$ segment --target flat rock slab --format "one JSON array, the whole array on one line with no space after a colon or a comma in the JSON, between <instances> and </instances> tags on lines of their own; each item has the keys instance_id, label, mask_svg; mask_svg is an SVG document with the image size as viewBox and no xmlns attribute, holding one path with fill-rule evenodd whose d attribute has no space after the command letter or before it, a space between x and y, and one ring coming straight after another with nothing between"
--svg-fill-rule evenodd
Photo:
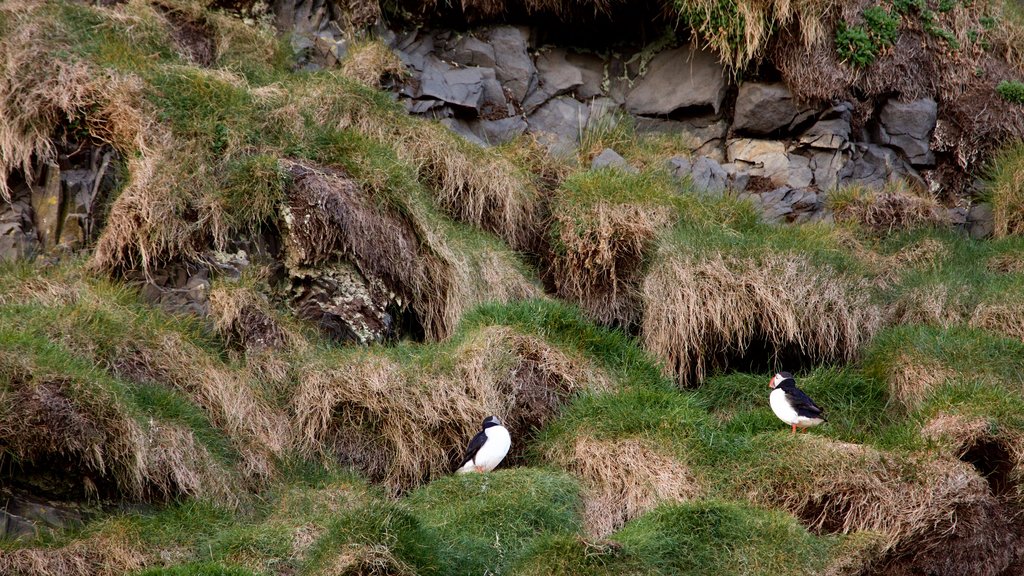
<instances>
[{"instance_id":1,"label":"flat rock slab","mask_svg":"<svg viewBox=\"0 0 1024 576\"><path fill-rule=\"evenodd\" d=\"M629 165L626 159L610 148L606 148L597 156L591 161L591 169L597 170L604 168L611 168L621 170L630 173L638 173L637 169Z\"/></svg>"},{"instance_id":2,"label":"flat rock slab","mask_svg":"<svg viewBox=\"0 0 1024 576\"><path fill-rule=\"evenodd\" d=\"M475 110L479 110L484 100L484 83L485 79L484 68L456 68L432 56L428 56L425 61L418 88L413 95L416 98L430 98Z\"/></svg>"},{"instance_id":3,"label":"flat rock slab","mask_svg":"<svg viewBox=\"0 0 1024 576\"><path fill-rule=\"evenodd\" d=\"M530 90L536 85L537 70L533 61L528 52L528 31L524 28L519 28L511 26L498 26L488 31L486 38L489 44L493 47L495 58L495 71L498 79L517 102L522 102Z\"/></svg>"},{"instance_id":4,"label":"flat rock slab","mask_svg":"<svg viewBox=\"0 0 1024 576\"><path fill-rule=\"evenodd\" d=\"M633 114L646 115L666 115L682 108L706 106L713 108L715 114L719 112L726 89L725 71L713 54L690 46L686 46L658 53L648 64L647 71L628 94L625 101L626 109Z\"/></svg>"}]
</instances>

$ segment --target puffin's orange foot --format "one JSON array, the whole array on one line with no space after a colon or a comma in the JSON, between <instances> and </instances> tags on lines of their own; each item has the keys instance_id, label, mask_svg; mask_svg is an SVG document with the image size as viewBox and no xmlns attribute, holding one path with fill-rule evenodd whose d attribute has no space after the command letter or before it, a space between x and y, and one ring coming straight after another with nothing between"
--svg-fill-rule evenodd
<instances>
[{"instance_id":1,"label":"puffin's orange foot","mask_svg":"<svg viewBox=\"0 0 1024 576\"><path fill-rule=\"evenodd\" d=\"M794 423L792 426L792 434L795 434L797 429L796 425Z\"/></svg>"}]
</instances>

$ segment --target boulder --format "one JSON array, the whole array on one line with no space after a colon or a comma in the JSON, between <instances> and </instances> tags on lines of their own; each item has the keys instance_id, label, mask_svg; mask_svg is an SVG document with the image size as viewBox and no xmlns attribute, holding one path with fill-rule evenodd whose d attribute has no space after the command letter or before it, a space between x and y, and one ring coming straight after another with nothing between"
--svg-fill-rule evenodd
<instances>
[{"instance_id":1,"label":"boulder","mask_svg":"<svg viewBox=\"0 0 1024 576\"><path fill-rule=\"evenodd\" d=\"M923 187L923 181L913 168L900 158L894 150L873 144L856 143L851 145L851 154L849 159L840 171L838 183L842 185L859 185L877 188L881 188L887 183L903 179L918 183Z\"/></svg>"},{"instance_id":2,"label":"boulder","mask_svg":"<svg viewBox=\"0 0 1024 576\"><path fill-rule=\"evenodd\" d=\"M784 222L793 222L797 223L823 219L824 204L820 196L811 189L795 189L785 186L761 194L742 193L739 198L749 200L758 207L766 221L779 223Z\"/></svg>"},{"instance_id":3,"label":"boulder","mask_svg":"<svg viewBox=\"0 0 1024 576\"><path fill-rule=\"evenodd\" d=\"M443 59L465 66L489 68L494 68L497 62L494 47L486 42L471 35L462 35L448 48L442 54Z\"/></svg>"},{"instance_id":4,"label":"boulder","mask_svg":"<svg viewBox=\"0 0 1024 576\"><path fill-rule=\"evenodd\" d=\"M883 105L877 122L874 127L874 137L878 143L901 150L912 166L932 166L935 161L934 155L929 148L932 134L936 126L937 112L937 103L929 98L904 103L891 99Z\"/></svg>"},{"instance_id":5,"label":"boulder","mask_svg":"<svg viewBox=\"0 0 1024 576\"><path fill-rule=\"evenodd\" d=\"M498 26L488 31L486 35L487 40L494 50L495 58L495 70L497 77L509 92L516 102L522 102L536 83L537 70L532 59L529 54L527 45L528 33L527 29L510 26Z\"/></svg>"},{"instance_id":6,"label":"boulder","mask_svg":"<svg viewBox=\"0 0 1024 576\"><path fill-rule=\"evenodd\" d=\"M496 78L496 74L494 70L489 68L479 68L483 77L482 83L483 89L482 99L477 113L481 117L489 119L498 119L507 117L514 114L514 110L509 104L506 98L504 90L500 83Z\"/></svg>"},{"instance_id":7,"label":"boulder","mask_svg":"<svg viewBox=\"0 0 1024 576\"><path fill-rule=\"evenodd\" d=\"M801 155L789 153L787 159L789 163L788 174L786 185L795 189L800 189L810 187L814 180L814 173L810 165L811 159Z\"/></svg>"},{"instance_id":8,"label":"boulder","mask_svg":"<svg viewBox=\"0 0 1024 576\"><path fill-rule=\"evenodd\" d=\"M7 262L31 259L38 251L39 245L31 216L32 212L27 190L23 188L20 192L16 189L12 194L12 202L8 204L0 201L0 262Z\"/></svg>"},{"instance_id":9,"label":"boulder","mask_svg":"<svg viewBox=\"0 0 1024 576\"><path fill-rule=\"evenodd\" d=\"M415 30L398 40L394 48L401 61L408 67L416 71L422 71L426 64L427 57L433 54L435 50L435 39L433 34L419 30Z\"/></svg>"},{"instance_id":10,"label":"boulder","mask_svg":"<svg viewBox=\"0 0 1024 576\"><path fill-rule=\"evenodd\" d=\"M596 170L604 168L612 168L631 173L636 173L639 171L630 165L622 156L610 148L606 148L597 156L591 161L591 169Z\"/></svg>"},{"instance_id":11,"label":"boulder","mask_svg":"<svg viewBox=\"0 0 1024 576\"><path fill-rule=\"evenodd\" d=\"M466 120L454 117L440 119L438 122L451 130L466 140L481 147L486 147L487 143L479 136L471 122Z\"/></svg>"},{"instance_id":12,"label":"boulder","mask_svg":"<svg viewBox=\"0 0 1024 576\"><path fill-rule=\"evenodd\" d=\"M569 157L575 154L576 147L579 141L579 134L587 124L589 116L589 110L587 106L568 96L560 96L549 101L539 108L527 118L530 132L536 135L539 142L546 146L553 155L561 157Z\"/></svg>"},{"instance_id":13,"label":"boulder","mask_svg":"<svg viewBox=\"0 0 1024 576\"><path fill-rule=\"evenodd\" d=\"M699 107L711 107L716 115L719 111L726 89L726 78L724 69L713 53L690 46L685 46L659 53L648 64L646 73L635 84L626 97L625 106L630 113L641 115L667 115L682 108Z\"/></svg>"},{"instance_id":14,"label":"boulder","mask_svg":"<svg viewBox=\"0 0 1024 576\"><path fill-rule=\"evenodd\" d=\"M980 239L991 237L994 231L994 218L991 205L987 203L979 203L970 208L967 215L967 225L971 238Z\"/></svg>"},{"instance_id":15,"label":"boulder","mask_svg":"<svg viewBox=\"0 0 1024 576\"><path fill-rule=\"evenodd\" d=\"M840 174L846 163L847 159L847 155L840 151L836 150L834 151L814 151L810 159L810 168L813 172L815 185L821 190L826 191L835 189L839 181Z\"/></svg>"},{"instance_id":16,"label":"boulder","mask_svg":"<svg viewBox=\"0 0 1024 576\"><path fill-rule=\"evenodd\" d=\"M581 76L581 84L575 88L575 97L583 101L598 97L604 94L602 87L605 76L605 61L596 55L571 52L566 54L566 61L577 68Z\"/></svg>"},{"instance_id":17,"label":"boulder","mask_svg":"<svg viewBox=\"0 0 1024 576\"><path fill-rule=\"evenodd\" d=\"M567 93L582 85L583 80L581 71L566 60L567 52L561 48L553 48L546 50L537 57L536 66L538 73L538 81L536 87L526 98L522 103L523 110L528 114L553 97Z\"/></svg>"},{"instance_id":18,"label":"boulder","mask_svg":"<svg viewBox=\"0 0 1024 576\"><path fill-rule=\"evenodd\" d=\"M800 136L799 141L803 145L814 148L833 150L842 150L846 148L850 139L852 112L852 105L846 101L823 113L818 121Z\"/></svg>"},{"instance_id":19,"label":"boulder","mask_svg":"<svg viewBox=\"0 0 1024 576\"><path fill-rule=\"evenodd\" d=\"M740 86L735 106L735 113L732 127L734 131L755 135L765 135L789 131L813 116L815 110L797 106L789 89L784 83L771 83L745 82Z\"/></svg>"},{"instance_id":20,"label":"boulder","mask_svg":"<svg viewBox=\"0 0 1024 576\"><path fill-rule=\"evenodd\" d=\"M728 161L746 168L750 175L767 178L777 186L786 185L790 178L790 160L784 143L777 141L740 138L731 140L727 144L726 154Z\"/></svg>"},{"instance_id":21,"label":"boulder","mask_svg":"<svg viewBox=\"0 0 1024 576\"><path fill-rule=\"evenodd\" d=\"M522 116L510 116L510 117L494 120L480 120L472 122L473 130L481 140L489 145L495 145L503 143L513 139L527 130L527 124Z\"/></svg>"}]
</instances>

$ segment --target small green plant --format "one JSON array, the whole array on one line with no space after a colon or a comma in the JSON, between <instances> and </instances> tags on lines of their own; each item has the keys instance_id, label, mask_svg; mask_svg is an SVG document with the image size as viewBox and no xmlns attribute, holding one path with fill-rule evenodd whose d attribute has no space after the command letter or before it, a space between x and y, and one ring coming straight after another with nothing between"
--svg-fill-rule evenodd
<instances>
[{"instance_id":1,"label":"small green plant","mask_svg":"<svg viewBox=\"0 0 1024 576\"><path fill-rule=\"evenodd\" d=\"M898 15L891 14L879 5L866 8L863 12L864 26L850 25L844 22L840 22L836 34L836 42L837 50L841 59L857 67L864 67L870 65L883 50L891 46L898 40L900 19Z\"/></svg>"},{"instance_id":2,"label":"small green plant","mask_svg":"<svg viewBox=\"0 0 1024 576\"><path fill-rule=\"evenodd\" d=\"M1005 100L1012 103L1024 105L1024 82L1013 80L1002 80L996 87L996 92Z\"/></svg>"},{"instance_id":3,"label":"small green plant","mask_svg":"<svg viewBox=\"0 0 1024 576\"><path fill-rule=\"evenodd\" d=\"M904 15L910 14L912 11L920 12L926 9L926 5L924 0L893 0L892 4L897 13Z\"/></svg>"},{"instance_id":4,"label":"small green plant","mask_svg":"<svg viewBox=\"0 0 1024 576\"><path fill-rule=\"evenodd\" d=\"M940 0L938 6L938 11L942 13L946 13L951 11L956 5L956 0Z\"/></svg>"}]
</instances>

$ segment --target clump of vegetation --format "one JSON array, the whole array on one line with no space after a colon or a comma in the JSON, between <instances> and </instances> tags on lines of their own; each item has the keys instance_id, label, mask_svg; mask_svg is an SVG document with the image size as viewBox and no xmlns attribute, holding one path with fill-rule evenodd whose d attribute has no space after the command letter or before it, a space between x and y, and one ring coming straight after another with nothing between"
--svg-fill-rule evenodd
<instances>
[{"instance_id":1,"label":"clump of vegetation","mask_svg":"<svg viewBox=\"0 0 1024 576\"><path fill-rule=\"evenodd\" d=\"M910 193L904 189L896 188L883 191L860 187L853 187L835 191L829 195L828 203L838 221L853 221L868 229L884 234L927 226L942 226L949 222L943 207L933 197Z\"/></svg>"},{"instance_id":2,"label":"clump of vegetation","mask_svg":"<svg viewBox=\"0 0 1024 576\"><path fill-rule=\"evenodd\" d=\"M1024 104L1024 82L1013 80L1002 80L996 87L996 92L1005 100L1011 103L1018 104Z\"/></svg>"},{"instance_id":3,"label":"clump of vegetation","mask_svg":"<svg viewBox=\"0 0 1024 576\"><path fill-rule=\"evenodd\" d=\"M992 206L995 227L994 234L998 237L1005 237L1011 235L1024 235L1024 143L1016 142L1007 146L993 159L989 173L989 181L987 194Z\"/></svg>"},{"instance_id":4,"label":"clump of vegetation","mask_svg":"<svg viewBox=\"0 0 1024 576\"><path fill-rule=\"evenodd\" d=\"M890 14L885 8L875 5L864 9L862 13L863 25L852 25L842 21L837 25L835 41L837 50L841 60L848 62L858 67L866 67L875 61L877 57L896 42L899 37L899 28L900 20L898 16Z\"/></svg>"}]
</instances>

